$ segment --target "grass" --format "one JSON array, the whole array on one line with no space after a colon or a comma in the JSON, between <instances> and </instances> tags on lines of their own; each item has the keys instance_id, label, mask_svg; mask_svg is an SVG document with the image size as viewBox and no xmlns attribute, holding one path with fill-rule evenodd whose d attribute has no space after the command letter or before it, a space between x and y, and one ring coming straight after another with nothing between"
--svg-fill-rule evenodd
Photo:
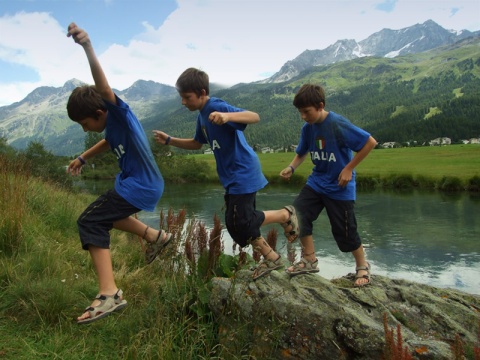
<instances>
[{"instance_id":1,"label":"grass","mask_svg":"<svg viewBox=\"0 0 480 360\"><path fill-rule=\"evenodd\" d=\"M223 254L223 244L220 240L221 224L218 218L214 219L215 227L209 232L193 219L186 221L185 211L160 213L159 226L173 233L173 243L159 260L145 267L142 249L138 238L118 231L112 231L112 259L117 285L122 288L129 303L127 310L88 325L78 326L74 320L91 302L97 291L97 279L90 257L80 246L75 219L95 197L88 194L74 194L59 187L30 177L21 165L7 161L0 156L0 188L6 190L0 193L0 359L13 360L48 359L163 359L168 360L199 359L240 359L251 358L249 354L233 355L219 343L217 325L208 307L209 281L213 276L230 277L238 267L250 265L253 260L244 251L235 257ZM236 334L235 341L248 349L248 340ZM274 244L276 234L268 233L267 242ZM267 345L267 351L275 351L275 342ZM480 358L480 349L475 345L475 359Z\"/></svg>"},{"instance_id":2,"label":"grass","mask_svg":"<svg viewBox=\"0 0 480 360\"><path fill-rule=\"evenodd\" d=\"M357 168L357 176L364 179L377 180L376 183L381 183L388 187L388 180L394 177L411 177L414 186L435 187L441 188L441 183L457 177L462 187L466 187L472 179L476 182L476 178L480 177L480 144L468 144L466 145L409 147L389 149L374 149L368 156ZM281 182L279 172L289 165L295 154L290 152L287 153L278 153L258 154L264 173L270 181ZM300 177L304 179L311 173L313 166L310 159L306 159L302 165L295 172L294 177ZM214 155L190 155L207 162L214 171L215 163Z\"/></svg>"},{"instance_id":3,"label":"grass","mask_svg":"<svg viewBox=\"0 0 480 360\"><path fill-rule=\"evenodd\" d=\"M23 167L0 156L2 171L0 175L0 188L7 190L0 193L0 359L28 360L33 359L160 359L171 360L224 358L217 337L216 325L207 306L206 283L213 275L225 276L229 267L238 265L231 256L227 265L217 263L216 258L221 259L220 220L210 234L193 220L186 220L185 211L160 213L160 225L174 234L173 246L168 248L163 258L145 267L140 239L119 231L112 230L112 259L117 285L124 290L129 304L126 310L89 325L79 326L75 320L91 302L97 292L97 277L88 253L81 249L76 224L77 217L96 196L82 193L75 194L29 176ZM188 257L182 249L183 243L190 243Z\"/></svg>"}]
</instances>

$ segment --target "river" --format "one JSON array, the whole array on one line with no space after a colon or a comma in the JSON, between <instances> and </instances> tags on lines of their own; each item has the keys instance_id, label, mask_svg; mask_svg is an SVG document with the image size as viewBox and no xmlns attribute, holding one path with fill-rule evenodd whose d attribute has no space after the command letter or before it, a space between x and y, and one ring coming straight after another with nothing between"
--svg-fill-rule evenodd
<instances>
[{"instance_id":1,"label":"river","mask_svg":"<svg viewBox=\"0 0 480 360\"><path fill-rule=\"evenodd\" d=\"M372 267L372 273L399 279L405 279L438 287L451 288L474 294L480 294L480 194L457 193L449 194L435 192L405 191L401 192L389 191L359 191L357 195L356 212L359 232L365 247L368 260ZM176 212L181 209L185 209L189 218L204 222L207 228L213 227L213 214L219 215L223 223L223 189L220 185L190 184L177 185L167 184L162 198L158 204L155 213L141 212L138 217L148 225L158 228L159 212L171 208ZM314 226L314 236L316 255L319 260L320 271L319 275L329 279L340 277L354 271L353 256L339 251L331 234L328 219L324 210ZM257 194L257 209L262 210L275 210L292 203L301 186L269 186ZM265 237L270 227L275 227L279 234L277 250L286 257L287 250L282 228L278 225L264 226L262 232ZM113 181L107 182L88 182L82 185L94 193L99 193L112 186ZM223 236L226 253L232 254L232 241L225 229ZM300 249L298 240L295 244L298 253Z\"/></svg>"}]
</instances>

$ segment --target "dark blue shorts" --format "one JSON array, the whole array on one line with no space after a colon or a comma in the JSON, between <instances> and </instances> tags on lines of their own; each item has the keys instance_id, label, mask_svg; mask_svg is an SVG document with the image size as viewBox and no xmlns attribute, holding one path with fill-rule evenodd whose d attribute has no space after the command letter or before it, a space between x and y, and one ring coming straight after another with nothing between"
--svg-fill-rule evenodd
<instances>
[{"instance_id":1,"label":"dark blue shorts","mask_svg":"<svg viewBox=\"0 0 480 360\"><path fill-rule=\"evenodd\" d=\"M113 223L126 218L141 211L132 205L123 198L114 190L110 190L97 198L92 204L90 204L80 216L77 221L82 248L88 250L89 245L93 245L102 248L110 248L110 231L113 227Z\"/></svg>"},{"instance_id":2,"label":"dark blue shorts","mask_svg":"<svg viewBox=\"0 0 480 360\"><path fill-rule=\"evenodd\" d=\"M295 200L293 204L297 212L300 224L300 237L312 235L313 223L325 208L331 225L331 230L338 247L343 252L351 252L358 249L361 245L361 240L357 230L357 224L354 209L355 200L345 201L332 199L322 194L315 192L310 186L304 186Z\"/></svg>"},{"instance_id":3,"label":"dark blue shorts","mask_svg":"<svg viewBox=\"0 0 480 360\"><path fill-rule=\"evenodd\" d=\"M256 210L256 193L235 195L226 193L224 197L226 206L225 219L226 226L229 233L233 240L242 248L250 244L251 241L256 239L261 236L261 231L260 229L265 219L265 215L263 211Z\"/></svg>"}]
</instances>

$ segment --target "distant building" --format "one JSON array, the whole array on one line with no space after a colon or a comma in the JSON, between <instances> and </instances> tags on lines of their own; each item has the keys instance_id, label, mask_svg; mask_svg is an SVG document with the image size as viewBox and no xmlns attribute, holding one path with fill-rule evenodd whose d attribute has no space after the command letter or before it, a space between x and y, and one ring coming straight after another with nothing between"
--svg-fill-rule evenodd
<instances>
[{"instance_id":1,"label":"distant building","mask_svg":"<svg viewBox=\"0 0 480 360\"><path fill-rule=\"evenodd\" d=\"M396 147L395 144L396 146L396 142L386 142L380 145L384 148L392 148Z\"/></svg>"},{"instance_id":2,"label":"distant building","mask_svg":"<svg viewBox=\"0 0 480 360\"><path fill-rule=\"evenodd\" d=\"M441 137L434 139L429 142L429 145L432 146L446 145L450 145L451 143L451 139L447 137Z\"/></svg>"}]
</instances>

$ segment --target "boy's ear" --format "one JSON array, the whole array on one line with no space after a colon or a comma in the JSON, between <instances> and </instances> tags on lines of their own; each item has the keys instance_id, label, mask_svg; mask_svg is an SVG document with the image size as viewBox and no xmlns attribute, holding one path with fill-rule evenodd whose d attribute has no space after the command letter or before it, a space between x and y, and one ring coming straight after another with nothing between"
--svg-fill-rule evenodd
<instances>
[{"instance_id":1,"label":"boy's ear","mask_svg":"<svg viewBox=\"0 0 480 360\"><path fill-rule=\"evenodd\" d=\"M102 117L106 117L107 111L106 111L99 109L95 111L96 115L96 119L98 120L104 118Z\"/></svg>"},{"instance_id":2,"label":"boy's ear","mask_svg":"<svg viewBox=\"0 0 480 360\"><path fill-rule=\"evenodd\" d=\"M207 94L206 90L204 89L202 89L201 92L201 96L206 96Z\"/></svg>"}]
</instances>

